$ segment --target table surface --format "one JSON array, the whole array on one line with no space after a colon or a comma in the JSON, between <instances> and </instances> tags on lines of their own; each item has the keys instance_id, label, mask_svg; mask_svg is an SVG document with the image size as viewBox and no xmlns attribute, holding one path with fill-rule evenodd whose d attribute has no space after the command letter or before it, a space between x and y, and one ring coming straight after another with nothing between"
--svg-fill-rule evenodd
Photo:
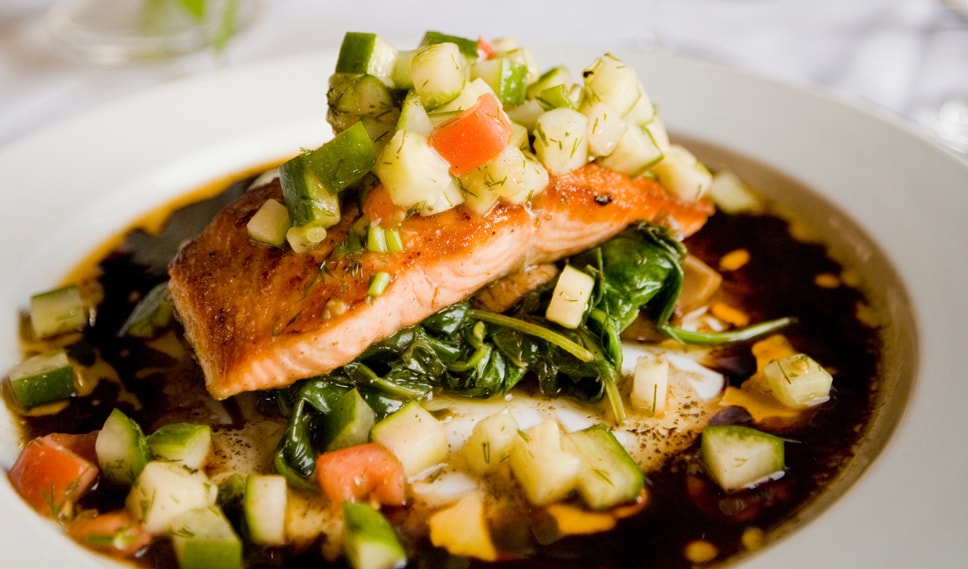
<instances>
[{"instance_id":1,"label":"table surface","mask_svg":"<svg viewBox=\"0 0 968 569\"><path fill-rule=\"evenodd\" d=\"M953 94L968 94L968 22L942 0L796 0L600 0L593 3L570 0L492 0L485 5L444 0L370 1L363 10L358 2L335 3L312 0L261 0L258 18L219 55L206 51L169 61L126 67L99 67L70 60L52 41L43 17L52 0L4 0L0 5L0 147L59 121L152 86L222 67L242 65L300 52L337 49L345 30L374 31L403 46L409 45L430 28L461 35L493 37L512 36L524 43L580 42L612 51L643 49L670 50L722 62L794 83L816 86L883 108L909 120Z\"/></svg>"}]
</instances>

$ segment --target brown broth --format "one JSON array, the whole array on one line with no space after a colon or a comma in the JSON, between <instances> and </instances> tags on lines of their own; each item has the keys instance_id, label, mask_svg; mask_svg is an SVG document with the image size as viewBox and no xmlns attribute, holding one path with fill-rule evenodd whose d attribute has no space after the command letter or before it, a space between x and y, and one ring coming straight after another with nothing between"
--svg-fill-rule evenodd
<instances>
[{"instance_id":1,"label":"brown broth","mask_svg":"<svg viewBox=\"0 0 968 569\"><path fill-rule=\"evenodd\" d=\"M782 433L796 443L787 444L787 476L749 490L724 495L705 479L694 448L648 478L651 500L642 513L623 521L610 533L563 539L549 546L527 547L527 556L498 563L508 567L684 568L693 566L682 553L688 544L700 538L716 547L719 562L747 551L743 536L772 531L798 516L842 470L852 456L875 406L873 395L882 347L878 331L857 319L858 306L867 301L861 291L847 286L823 287L815 283L816 275L840 275L843 267L829 258L825 246L793 240L787 221L775 215L729 215L717 213L700 233L687 240L688 250L714 267L728 251L748 249L751 261L739 270L724 272L722 295L745 310L753 322L783 316L795 316L797 324L784 332L795 346L834 371L834 394L805 426ZM54 432L86 433L100 428L111 409L118 406L150 431L171 420L210 422L210 408L200 369L188 358L178 359L136 341L118 338L116 333L140 296L166 277L166 265L182 241L198 233L221 207L244 189L246 182L238 182L219 195L176 210L157 236L136 229L124 236L123 243L96 262L105 301L98 307L96 322L70 350L79 361L90 362L97 354L117 370L123 385L103 380L91 397L73 400L64 411L52 416L25 418L25 437ZM250 548L248 567L318 567L325 564L318 556ZM750 375L756 366L746 344L717 352L717 367L735 385ZM467 567L479 564L453 558L418 542L411 567ZM85 497L82 506L108 510L122 506L123 494L101 485ZM135 561L146 567L176 567L170 548L163 539ZM220 428L232 428L243 416L233 399L224 406L231 420ZM122 393L132 393L141 405L133 405Z\"/></svg>"}]
</instances>

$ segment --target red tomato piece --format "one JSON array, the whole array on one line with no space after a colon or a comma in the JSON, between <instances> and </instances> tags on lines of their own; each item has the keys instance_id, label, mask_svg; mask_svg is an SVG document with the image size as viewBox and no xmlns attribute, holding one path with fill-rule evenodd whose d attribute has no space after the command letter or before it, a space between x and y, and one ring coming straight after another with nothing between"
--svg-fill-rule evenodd
<instances>
[{"instance_id":1,"label":"red tomato piece","mask_svg":"<svg viewBox=\"0 0 968 569\"><path fill-rule=\"evenodd\" d=\"M128 557L139 551L151 542L152 536L146 529L125 510L114 511L100 514L93 510L88 510L78 515L71 523L68 529L69 535L80 544L118 557Z\"/></svg>"},{"instance_id":2,"label":"red tomato piece","mask_svg":"<svg viewBox=\"0 0 968 569\"><path fill-rule=\"evenodd\" d=\"M67 519L72 515L75 502L92 486L98 476L99 470L97 466L56 441L56 437L49 435L31 440L21 452L9 473L12 484L28 504L41 513L59 520Z\"/></svg>"},{"instance_id":3,"label":"red tomato piece","mask_svg":"<svg viewBox=\"0 0 968 569\"><path fill-rule=\"evenodd\" d=\"M479 36L478 40L477 49L480 58L485 60L489 59L495 55L496 51L493 45L487 40L483 36Z\"/></svg>"},{"instance_id":4,"label":"red tomato piece","mask_svg":"<svg viewBox=\"0 0 968 569\"><path fill-rule=\"evenodd\" d=\"M452 120L436 128L430 135L428 142L436 151L448 161L452 173L457 176L464 175L493 159L508 145L511 135L511 125L496 98L489 93L480 96L474 106L468 109Z\"/></svg>"},{"instance_id":5,"label":"red tomato piece","mask_svg":"<svg viewBox=\"0 0 968 569\"><path fill-rule=\"evenodd\" d=\"M319 456L316 467L318 483L332 503L337 504L347 501L375 500L382 505L404 505L406 501L405 489L406 479L402 464L391 452L381 445L374 443L368 443L325 453Z\"/></svg>"}]
</instances>

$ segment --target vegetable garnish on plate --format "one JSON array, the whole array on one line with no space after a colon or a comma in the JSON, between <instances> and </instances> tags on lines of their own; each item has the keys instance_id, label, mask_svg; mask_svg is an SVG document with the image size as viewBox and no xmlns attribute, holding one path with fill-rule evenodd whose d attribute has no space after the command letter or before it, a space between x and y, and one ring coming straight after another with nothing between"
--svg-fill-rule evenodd
<instances>
[{"instance_id":1,"label":"vegetable garnish on plate","mask_svg":"<svg viewBox=\"0 0 968 569\"><path fill-rule=\"evenodd\" d=\"M540 72L530 50L511 40L473 40L430 31L414 50L399 50L375 34L346 33L326 98L333 139L300 153L225 202L196 232L172 222L168 242L187 243L149 268L129 259L130 250L151 250L152 237L104 258L99 278L35 295L24 327L26 357L3 385L10 408L22 417L30 439L10 473L14 486L35 509L61 523L79 543L153 568L227 567L345 563L357 569L534 559L548 562L573 555L585 536L615 541L640 523L687 529L656 556L655 565L688 566L697 548L724 559L741 548L735 536L696 544L687 508L669 508L673 496L734 524L773 524L775 511L795 511L801 499L788 485L801 469L792 446L837 393L839 361L823 332L803 333L795 323L849 287L818 287L803 305L781 304L762 275L741 288L730 288L730 278L756 268L761 250L772 243L816 260L788 270L801 280L829 260L775 227L764 203L729 172L711 173L689 150L672 143L636 71L609 53L591 62L575 83L563 66ZM851 316L846 325L864 339L875 335Z\"/></svg>"}]
</instances>

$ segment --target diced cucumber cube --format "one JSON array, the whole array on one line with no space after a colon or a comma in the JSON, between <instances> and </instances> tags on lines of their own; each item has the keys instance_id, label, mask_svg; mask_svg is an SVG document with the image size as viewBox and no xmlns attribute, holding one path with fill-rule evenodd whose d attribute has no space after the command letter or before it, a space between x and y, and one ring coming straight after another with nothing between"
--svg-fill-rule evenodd
<instances>
[{"instance_id":1,"label":"diced cucumber cube","mask_svg":"<svg viewBox=\"0 0 968 569\"><path fill-rule=\"evenodd\" d=\"M640 83L639 88L639 97L633 106L622 118L630 124L636 126L643 127L651 123L657 115L655 107L643 88Z\"/></svg>"},{"instance_id":2,"label":"diced cucumber cube","mask_svg":"<svg viewBox=\"0 0 968 569\"><path fill-rule=\"evenodd\" d=\"M30 300L29 316L34 336L39 339L46 339L64 333L81 329L88 324L88 313L77 285L71 284L49 291L33 295Z\"/></svg>"},{"instance_id":3,"label":"diced cucumber cube","mask_svg":"<svg viewBox=\"0 0 968 569\"><path fill-rule=\"evenodd\" d=\"M179 569L242 569L243 543L221 510L216 507L206 507L188 511L173 518L171 526L171 539Z\"/></svg>"},{"instance_id":4,"label":"diced cucumber cube","mask_svg":"<svg viewBox=\"0 0 968 569\"><path fill-rule=\"evenodd\" d=\"M409 91L402 104L400 115L396 126L397 130L406 130L426 137L430 135L433 129L433 124L427 112L415 91Z\"/></svg>"},{"instance_id":5,"label":"diced cucumber cube","mask_svg":"<svg viewBox=\"0 0 968 569\"><path fill-rule=\"evenodd\" d=\"M251 474L247 477L243 503L243 510L249 535L252 542L261 545L274 546L283 545L286 541L286 531L285 526L287 502L287 487L285 478L281 475L269 475Z\"/></svg>"},{"instance_id":6,"label":"diced cucumber cube","mask_svg":"<svg viewBox=\"0 0 968 569\"><path fill-rule=\"evenodd\" d=\"M366 74L388 79L392 73L398 50L374 33L348 32L344 36L340 49L335 69L337 73Z\"/></svg>"},{"instance_id":7,"label":"diced cucumber cube","mask_svg":"<svg viewBox=\"0 0 968 569\"><path fill-rule=\"evenodd\" d=\"M531 152L523 151L518 155L515 147L511 147L490 164L491 175L505 177L513 183L500 185L496 190L503 200L513 204L521 204L527 202L544 191L550 183L550 176L548 171Z\"/></svg>"},{"instance_id":8,"label":"diced cucumber cube","mask_svg":"<svg viewBox=\"0 0 968 569\"><path fill-rule=\"evenodd\" d=\"M333 73L329 79L329 87L327 91L327 120L333 128L334 133L340 132L351 126L359 120L359 115L351 112L338 111L338 107L341 103L342 98L352 92L355 83L360 79L361 75L340 73ZM348 101L343 104L348 106Z\"/></svg>"},{"instance_id":9,"label":"diced cucumber cube","mask_svg":"<svg viewBox=\"0 0 968 569\"><path fill-rule=\"evenodd\" d=\"M137 304L119 332L119 336L126 336L145 339L154 338L171 325L173 314L166 298L167 290L167 281L155 285Z\"/></svg>"},{"instance_id":10,"label":"diced cucumber cube","mask_svg":"<svg viewBox=\"0 0 968 569\"><path fill-rule=\"evenodd\" d=\"M684 200L693 201L703 196L711 184L712 180L712 175L709 171L690 151L679 145L670 145L662 160L657 163L652 169L657 179L664 187Z\"/></svg>"},{"instance_id":11,"label":"diced cucumber cube","mask_svg":"<svg viewBox=\"0 0 968 569\"><path fill-rule=\"evenodd\" d=\"M534 150L538 158L551 174L556 175L566 174L584 165L588 159L588 141L587 137L588 119L578 111L566 108L558 108L546 112L538 117L535 128Z\"/></svg>"},{"instance_id":12,"label":"diced cucumber cube","mask_svg":"<svg viewBox=\"0 0 968 569\"><path fill-rule=\"evenodd\" d=\"M742 179L733 172L728 170L720 170L713 174L713 178L709 188L709 196L715 203L718 209L726 213L733 214L750 212L758 210L762 207L762 203L756 193L744 183Z\"/></svg>"},{"instance_id":13,"label":"diced cucumber cube","mask_svg":"<svg viewBox=\"0 0 968 569\"><path fill-rule=\"evenodd\" d=\"M147 531L155 535L169 533L172 528L172 522L180 515L189 511L214 505L218 495L218 488L200 471L191 471L179 464L156 461L152 461L145 466L126 498L126 508L131 515L142 522Z\"/></svg>"},{"instance_id":14,"label":"diced cucumber cube","mask_svg":"<svg viewBox=\"0 0 968 569\"><path fill-rule=\"evenodd\" d=\"M417 50L400 50L397 54L393 69L390 77L393 84L397 89L403 89L412 90L413 86L413 81L411 73L411 69L413 58Z\"/></svg>"},{"instance_id":15,"label":"diced cucumber cube","mask_svg":"<svg viewBox=\"0 0 968 569\"><path fill-rule=\"evenodd\" d=\"M496 57L491 59L478 61L472 66L471 74L472 78L480 78L489 84L503 106L513 106L521 104L525 100L526 88L527 69L525 65L505 57Z\"/></svg>"},{"instance_id":16,"label":"diced cucumber cube","mask_svg":"<svg viewBox=\"0 0 968 569\"><path fill-rule=\"evenodd\" d=\"M183 423L170 423L157 429L147 437L147 442L153 456L157 460L179 463L192 470L197 470L204 466L207 461L212 444L211 426L207 425Z\"/></svg>"},{"instance_id":17,"label":"diced cucumber cube","mask_svg":"<svg viewBox=\"0 0 968 569\"><path fill-rule=\"evenodd\" d=\"M476 424L462 449L461 453L470 468L475 472L481 474L492 472L510 457L511 450L518 437L518 425L515 419L507 412L499 412L487 417Z\"/></svg>"},{"instance_id":18,"label":"diced cucumber cube","mask_svg":"<svg viewBox=\"0 0 968 569\"><path fill-rule=\"evenodd\" d=\"M652 138L658 148L664 153L668 150L671 145L670 139L668 133L661 116L656 115L654 119L644 127Z\"/></svg>"},{"instance_id":19,"label":"diced cucumber cube","mask_svg":"<svg viewBox=\"0 0 968 569\"><path fill-rule=\"evenodd\" d=\"M562 439L562 446L573 453L581 459L581 467L578 475L577 490L587 505L596 510L606 509L635 500L640 494L644 486L644 477L643 472L607 426L598 424L580 431L565 434Z\"/></svg>"},{"instance_id":20,"label":"diced cucumber cube","mask_svg":"<svg viewBox=\"0 0 968 569\"><path fill-rule=\"evenodd\" d=\"M364 125L358 122L315 150L298 155L280 166L280 176L284 197L293 226L305 226L330 227L340 220L338 193L361 180L374 166L376 159L376 150Z\"/></svg>"},{"instance_id":21,"label":"diced cucumber cube","mask_svg":"<svg viewBox=\"0 0 968 569\"><path fill-rule=\"evenodd\" d=\"M357 123L325 143L318 148L303 155L307 167L329 194L335 194L359 182L372 168L376 159L376 152L364 125ZM301 219L297 216L293 216L296 221Z\"/></svg>"},{"instance_id":22,"label":"diced cucumber cube","mask_svg":"<svg viewBox=\"0 0 968 569\"><path fill-rule=\"evenodd\" d=\"M511 121L511 136L508 143L509 145L522 150L526 150L530 151L530 141L528 128L518 123Z\"/></svg>"},{"instance_id":23,"label":"diced cucumber cube","mask_svg":"<svg viewBox=\"0 0 968 569\"><path fill-rule=\"evenodd\" d=\"M286 241L286 233L291 225L289 214L287 207L275 199L268 199L253 216L246 225L249 238L258 243L275 247L281 247Z\"/></svg>"},{"instance_id":24,"label":"diced cucumber cube","mask_svg":"<svg viewBox=\"0 0 968 569\"><path fill-rule=\"evenodd\" d=\"M371 429L371 439L388 449L403 465L405 474L409 477L416 476L441 463L445 460L449 451L449 443L444 426L416 401L412 401L399 410L380 421Z\"/></svg>"},{"instance_id":25,"label":"diced cucumber cube","mask_svg":"<svg viewBox=\"0 0 968 569\"><path fill-rule=\"evenodd\" d=\"M799 353L782 359L770 361L764 368L763 372L771 394L785 406L796 409L803 409L818 405L829 399L833 379L830 373L817 362L805 354Z\"/></svg>"},{"instance_id":26,"label":"diced cucumber cube","mask_svg":"<svg viewBox=\"0 0 968 569\"><path fill-rule=\"evenodd\" d=\"M572 453L562 448L559 427L554 421L546 420L523 432L518 431L518 436L511 451L509 460L512 473L522 488L527 499L534 505L541 506L562 500L575 490L581 466L581 459Z\"/></svg>"},{"instance_id":27,"label":"diced cucumber cube","mask_svg":"<svg viewBox=\"0 0 968 569\"><path fill-rule=\"evenodd\" d=\"M453 43L437 43L419 49L413 58L411 65L411 75L413 86L426 109L431 110L455 99L464 87L467 74L467 61L461 54L457 45Z\"/></svg>"},{"instance_id":28,"label":"diced cucumber cube","mask_svg":"<svg viewBox=\"0 0 968 569\"><path fill-rule=\"evenodd\" d=\"M587 273L568 264L560 273L545 315L548 320L557 323L566 328L573 329L578 327L581 323L595 284L595 279Z\"/></svg>"},{"instance_id":29,"label":"diced cucumber cube","mask_svg":"<svg viewBox=\"0 0 968 569\"><path fill-rule=\"evenodd\" d=\"M476 60L478 57L478 44L477 40L446 34L436 31L426 31L420 43L421 46L427 46L445 43L451 43L457 46L460 53L470 60Z\"/></svg>"},{"instance_id":30,"label":"diced cucumber cube","mask_svg":"<svg viewBox=\"0 0 968 569\"><path fill-rule=\"evenodd\" d=\"M589 150L593 156L607 156L614 151L628 128L628 124L610 106L603 102L597 102L583 106L582 111L588 118L588 128Z\"/></svg>"},{"instance_id":31,"label":"diced cucumber cube","mask_svg":"<svg viewBox=\"0 0 968 569\"><path fill-rule=\"evenodd\" d=\"M702 461L713 480L726 491L732 491L752 486L760 482L780 476L784 470L784 439L749 427L737 425L709 425L702 430L700 455Z\"/></svg>"},{"instance_id":32,"label":"diced cucumber cube","mask_svg":"<svg viewBox=\"0 0 968 569\"><path fill-rule=\"evenodd\" d=\"M324 428L327 437L326 450L330 451L366 443L369 439L369 433L375 423L375 413L362 396L357 388L346 392L336 403L333 408L325 417Z\"/></svg>"},{"instance_id":33,"label":"diced cucumber cube","mask_svg":"<svg viewBox=\"0 0 968 569\"><path fill-rule=\"evenodd\" d=\"M630 395L630 402L634 408L645 411L654 416L661 416L665 412L667 405L669 366L668 361L649 354L644 354L638 358L634 369L632 389Z\"/></svg>"},{"instance_id":34,"label":"diced cucumber cube","mask_svg":"<svg viewBox=\"0 0 968 569\"><path fill-rule=\"evenodd\" d=\"M464 189L464 205L470 210L480 215L486 215L499 201L500 197L492 188L488 186L488 182L482 173L483 168L479 168L462 177L462 185Z\"/></svg>"},{"instance_id":35,"label":"diced cucumber cube","mask_svg":"<svg viewBox=\"0 0 968 569\"><path fill-rule=\"evenodd\" d=\"M342 507L346 524L342 538L343 551L352 569L396 569L407 565L406 552L391 525L381 513L369 505L351 502L343 502Z\"/></svg>"},{"instance_id":36,"label":"diced cucumber cube","mask_svg":"<svg viewBox=\"0 0 968 569\"><path fill-rule=\"evenodd\" d=\"M115 484L132 485L152 458L147 440L140 426L116 407L109 415L98 434L95 447L99 465L105 477Z\"/></svg>"},{"instance_id":37,"label":"diced cucumber cube","mask_svg":"<svg viewBox=\"0 0 968 569\"><path fill-rule=\"evenodd\" d=\"M522 65L527 69L526 80L527 85L539 79L539 70L537 60L530 48L519 46L512 49L502 49L496 53L501 57Z\"/></svg>"},{"instance_id":38,"label":"diced cucumber cube","mask_svg":"<svg viewBox=\"0 0 968 569\"><path fill-rule=\"evenodd\" d=\"M360 116L379 116L393 109L395 105L393 97L388 87L376 77L369 75L364 75L352 81L352 83L343 90L341 96L334 102L333 107L336 112Z\"/></svg>"},{"instance_id":39,"label":"diced cucumber cube","mask_svg":"<svg viewBox=\"0 0 968 569\"><path fill-rule=\"evenodd\" d=\"M76 394L75 370L64 349L60 349L30 357L13 367L9 373L9 380L16 399L24 408L29 409L35 406L68 398Z\"/></svg>"},{"instance_id":40,"label":"diced cucumber cube","mask_svg":"<svg viewBox=\"0 0 968 569\"><path fill-rule=\"evenodd\" d=\"M526 93L527 98L532 99L537 98L540 93L549 88L559 85L567 85L571 83L569 69L563 66L556 66L542 73L537 80L527 86Z\"/></svg>"},{"instance_id":41,"label":"diced cucumber cube","mask_svg":"<svg viewBox=\"0 0 968 569\"><path fill-rule=\"evenodd\" d=\"M652 139L648 131L635 126L629 126L623 133L612 152L608 155L597 159L600 164L614 171L633 177L641 175L650 168L660 163L663 159L663 153Z\"/></svg>"},{"instance_id":42,"label":"diced cucumber cube","mask_svg":"<svg viewBox=\"0 0 968 569\"><path fill-rule=\"evenodd\" d=\"M536 100L546 109L564 108L573 109L577 109L576 93L568 85L560 84L545 89L537 95Z\"/></svg>"},{"instance_id":43,"label":"diced cucumber cube","mask_svg":"<svg viewBox=\"0 0 968 569\"><path fill-rule=\"evenodd\" d=\"M466 111L476 106L481 96L487 94L496 96L490 86L483 80L478 78L468 82L460 93L455 99L428 112L432 124L436 127L448 122L457 117Z\"/></svg>"},{"instance_id":44,"label":"diced cucumber cube","mask_svg":"<svg viewBox=\"0 0 968 569\"><path fill-rule=\"evenodd\" d=\"M495 54L503 54L513 50L517 49L521 46L518 40L512 36L505 36L503 37L497 38L490 40L490 42Z\"/></svg>"},{"instance_id":45,"label":"diced cucumber cube","mask_svg":"<svg viewBox=\"0 0 968 569\"><path fill-rule=\"evenodd\" d=\"M622 116L630 112L644 95L638 76L634 69L612 54L605 54L590 65L583 73L586 95L590 102L603 101Z\"/></svg>"},{"instance_id":46,"label":"diced cucumber cube","mask_svg":"<svg viewBox=\"0 0 968 569\"><path fill-rule=\"evenodd\" d=\"M390 139L396 130L396 125L399 119L399 111L395 109L393 111L379 117L363 116L360 117L359 123L362 124L373 144L374 156L378 155L382 150Z\"/></svg>"},{"instance_id":47,"label":"diced cucumber cube","mask_svg":"<svg viewBox=\"0 0 968 569\"><path fill-rule=\"evenodd\" d=\"M453 208L463 203L464 197L456 180L451 174L449 163L430 146L425 136L403 130L398 130L382 152L374 168L377 175L389 193L392 201L397 205L408 210L412 209L422 215L430 215Z\"/></svg>"},{"instance_id":48,"label":"diced cucumber cube","mask_svg":"<svg viewBox=\"0 0 968 569\"><path fill-rule=\"evenodd\" d=\"M337 224L341 215L338 194L329 191L308 166L304 155L300 155L280 165L280 179L288 212L292 225L290 229L301 227L318 227L324 229ZM360 129L366 134L361 124Z\"/></svg>"},{"instance_id":49,"label":"diced cucumber cube","mask_svg":"<svg viewBox=\"0 0 968 569\"><path fill-rule=\"evenodd\" d=\"M533 131L537 123L537 119L546 111L545 107L536 99L526 99L523 103L517 106L505 109L505 111L511 121L521 125L529 131Z\"/></svg>"}]
</instances>

